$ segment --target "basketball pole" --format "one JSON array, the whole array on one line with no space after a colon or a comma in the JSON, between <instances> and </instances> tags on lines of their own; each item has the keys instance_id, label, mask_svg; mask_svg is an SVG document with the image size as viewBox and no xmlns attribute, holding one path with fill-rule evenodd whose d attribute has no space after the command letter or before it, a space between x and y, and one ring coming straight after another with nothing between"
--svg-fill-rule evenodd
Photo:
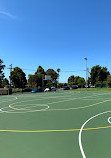
<instances>
[{"instance_id":1,"label":"basketball pole","mask_svg":"<svg viewBox=\"0 0 111 158\"><path fill-rule=\"evenodd\" d=\"M11 77L11 73L13 68L12 69L12 64L8 66L10 66L11 67L6 69L10 69L10 77ZM11 88L11 78L10 79L10 90Z\"/></svg>"}]
</instances>

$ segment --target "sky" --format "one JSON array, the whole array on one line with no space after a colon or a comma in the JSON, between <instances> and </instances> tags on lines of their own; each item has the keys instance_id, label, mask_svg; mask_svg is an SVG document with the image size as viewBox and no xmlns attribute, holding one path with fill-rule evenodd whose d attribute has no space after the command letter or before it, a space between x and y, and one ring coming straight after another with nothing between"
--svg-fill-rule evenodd
<instances>
[{"instance_id":1,"label":"sky","mask_svg":"<svg viewBox=\"0 0 111 158\"><path fill-rule=\"evenodd\" d=\"M29 74L34 74L40 64L45 70L51 68L57 71L57 67L61 69L59 82L66 83L68 78L70 75L85 77L86 62L83 57L87 57L89 70L95 65L106 66L111 73L111 1L109 0L44 0L0 0L0 60L1 58L6 66L4 72L6 78L9 78L9 74L10 72L8 68L11 63L13 68L18 66L26 73L27 78Z\"/></svg>"}]
</instances>

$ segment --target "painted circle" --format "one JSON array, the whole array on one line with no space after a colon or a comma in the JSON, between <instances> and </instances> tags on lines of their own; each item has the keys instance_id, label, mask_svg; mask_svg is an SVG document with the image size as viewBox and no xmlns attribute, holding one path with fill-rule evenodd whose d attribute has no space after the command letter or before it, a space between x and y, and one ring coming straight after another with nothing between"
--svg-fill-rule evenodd
<instances>
[{"instance_id":1,"label":"painted circle","mask_svg":"<svg viewBox=\"0 0 111 158\"><path fill-rule=\"evenodd\" d=\"M15 105L13 108L12 106L1 108L2 112L11 113L24 113L31 112L44 111L45 111L49 109L51 107L46 104L27 104L25 105ZM46 108L37 109L33 109L30 107L26 107L22 108L18 109L20 108L15 108L15 106L29 106L29 105L35 108L40 107L44 107ZM9 108L13 109L11 110L6 110Z\"/></svg>"}]
</instances>

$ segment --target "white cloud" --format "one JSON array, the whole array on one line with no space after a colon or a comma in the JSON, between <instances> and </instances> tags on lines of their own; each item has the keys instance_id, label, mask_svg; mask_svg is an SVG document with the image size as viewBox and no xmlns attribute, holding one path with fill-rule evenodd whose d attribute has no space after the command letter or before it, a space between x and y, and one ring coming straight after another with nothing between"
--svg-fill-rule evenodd
<instances>
[{"instance_id":1,"label":"white cloud","mask_svg":"<svg viewBox=\"0 0 111 158\"><path fill-rule=\"evenodd\" d=\"M12 19L16 19L17 17L16 16L11 14L11 13L4 11L0 11L0 15L1 14L8 17Z\"/></svg>"}]
</instances>

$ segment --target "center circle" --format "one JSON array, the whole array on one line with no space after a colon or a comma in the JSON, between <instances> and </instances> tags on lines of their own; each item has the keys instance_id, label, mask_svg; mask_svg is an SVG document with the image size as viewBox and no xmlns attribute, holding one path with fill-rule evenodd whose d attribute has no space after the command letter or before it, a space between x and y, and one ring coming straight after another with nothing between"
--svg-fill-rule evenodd
<instances>
[{"instance_id":1,"label":"center circle","mask_svg":"<svg viewBox=\"0 0 111 158\"><path fill-rule=\"evenodd\" d=\"M48 105L44 104L28 104L24 105L17 105L11 106L12 109L17 110L28 110L26 111L34 109L35 110L44 110L48 109Z\"/></svg>"},{"instance_id":2,"label":"center circle","mask_svg":"<svg viewBox=\"0 0 111 158\"><path fill-rule=\"evenodd\" d=\"M29 104L19 105L21 104L17 105L11 104L13 105L9 105L9 107L5 107L1 109L3 111L1 112L12 113L24 113L31 112L44 111L48 110L50 107L46 104ZM10 111L9 109L10 107Z\"/></svg>"}]
</instances>

